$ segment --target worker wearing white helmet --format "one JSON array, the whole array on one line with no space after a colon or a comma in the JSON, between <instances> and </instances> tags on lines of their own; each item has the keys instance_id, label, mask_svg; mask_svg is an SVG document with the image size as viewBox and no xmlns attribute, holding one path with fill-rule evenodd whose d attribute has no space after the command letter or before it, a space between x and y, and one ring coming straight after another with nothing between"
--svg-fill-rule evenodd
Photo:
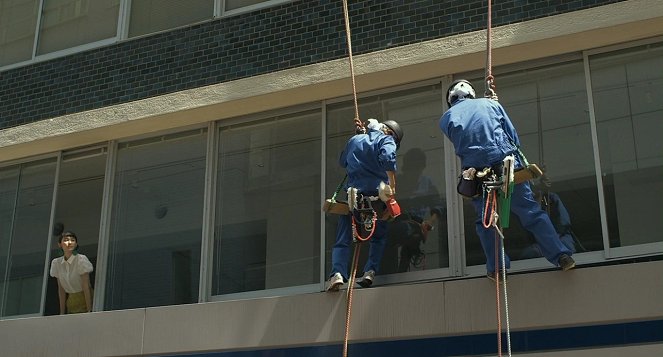
<instances>
[{"instance_id":1,"label":"worker wearing white helmet","mask_svg":"<svg viewBox=\"0 0 663 357\"><path fill-rule=\"evenodd\" d=\"M499 167L506 156L513 154L516 158L515 166L516 170L523 167L518 151L520 143L516 130L504 109L496 100L485 98L477 98L473 87L468 80L456 80L447 89L447 101L450 107L442 116L439 124L442 131L453 143L456 155L460 158L463 170L474 168L480 171L485 167L494 168ZM528 181L515 185L511 198L511 211L518 216L523 227L534 235L546 260L566 271L576 265L571 257L572 251L561 242L548 216L535 201ZM482 196L478 194L472 201L478 216L476 227L487 261L487 276L494 279L496 267L495 254L496 245L495 233L483 226L482 217L485 202ZM505 256L506 269L510 267L509 257Z\"/></svg>"}]
</instances>

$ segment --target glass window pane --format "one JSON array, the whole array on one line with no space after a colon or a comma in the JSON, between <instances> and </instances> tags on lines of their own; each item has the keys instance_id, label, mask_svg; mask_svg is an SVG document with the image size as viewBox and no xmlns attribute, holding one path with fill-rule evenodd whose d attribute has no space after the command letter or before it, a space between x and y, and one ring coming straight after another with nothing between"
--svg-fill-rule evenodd
<instances>
[{"instance_id":1,"label":"glass window pane","mask_svg":"<svg viewBox=\"0 0 663 357\"><path fill-rule=\"evenodd\" d=\"M118 151L114 187L109 248L109 261L106 286L105 309L121 309L197 302L199 281L206 143L206 130L163 136L122 144Z\"/></svg>"},{"instance_id":2,"label":"glass window pane","mask_svg":"<svg viewBox=\"0 0 663 357\"><path fill-rule=\"evenodd\" d=\"M225 0L225 11L235 10L236 9L265 2L269 1L267 0Z\"/></svg>"},{"instance_id":3,"label":"glass window pane","mask_svg":"<svg viewBox=\"0 0 663 357\"><path fill-rule=\"evenodd\" d=\"M4 271L2 292L3 300L1 316L7 316L40 313L46 251L50 234L49 230L56 159L48 159L40 161L21 165L17 183L9 176L7 195L3 194L3 198L11 198L11 189L18 189L14 202L2 203L3 209L13 206L11 229L8 240L3 236L2 252L7 258L2 259L4 264Z\"/></svg>"},{"instance_id":4,"label":"glass window pane","mask_svg":"<svg viewBox=\"0 0 663 357\"><path fill-rule=\"evenodd\" d=\"M54 218L54 238L51 247L51 260L62 255L57 245L59 236L55 235L59 230L72 231L76 234L79 247L79 253L84 254L93 264L94 270L90 274L91 283L94 288L95 281L99 226L100 222L106 159L105 151L98 149L92 152L73 155L64 154L60 167L57 200ZM54 315L59 314L57 279L49 276L45 305L44 315Z\"/></svg>"},{"instance_id":5,"label":"glass window pane","mask_svg":"<svg viewBox=\"0 0 663 357\"><path fill-rule=\"evenodd\" d=\"M129 37L137 36L169 29L213 18L214 10L214 0L201 0L191 1L169 0L142 0L131 2L131 10L129 30Z\"/></svg>"},{"instance_id":6,"label":"glass window pane","mask_svg":"<svg viewBox=\"0 0 663 357\"><path fill-rule=\"evenodd\" d=\"M577 62L538 69L499 75L497 83L499 99L512 121L519 135L522 150L530 163L536 163L543 168L552 185L547 188L537 182L532 188L544 209L548 211L562 242L572 246L576 252L602 250L603 247L591 134L582 62ZM527 259L541 256L540 248L535 244L533 235L522 227L517 217L512 214L509 228L505 229L506 250L511 260ZM476 213L470 203L464 206L467 265L485 264L485 258L475 229ZM476 79L473 83L481 87L482 80ZM565 218L568 212L570 222Z\"/></svg>"},{"instance_id":7,"label":"glass window pane","mask_svg":"<svg viewBox=\"0 0 663 357\"><path fill-rule=\"evenodd\" d=\"M120 0L44 0L41 21L37 54L39 55L98 41L116 37Z\"/></svg>"},{"instance_id":8,"label":"glass window pane","mask_svg":"<svg viewBox=\"0 0 663 357\"><path fill-rule=\"evenodd\" d=\"M0 67L6 65L31 59L32 55L39 5L39 0L0 0Z\"/></svg>"},{"instance_id":9,"label":"glass window pane","mask_svg":"<svg viewBox=\"0 0 663 357\"><path fill-rule=\"evenodd\" d=\"M2 306L4 306L5 296L5 282L7 279L9 256L13 226L16 202L18 191L20 169L19 165L11 167L0 169L0 316L2 316Z\"/></svg>"},{"instance_id":10,"label":"glass window pane","mask_svg":"<svg viewBox=\"0 0 663 357\"><path fill-rule=\"evenodd\" d=\"M659 198L663 196L663 143L660 138L663 128L663 103L660 99L663 95L663 43L590 57L590 68L592 79L592 86L598 129L601 165L608 217L611 247L628 246L662 241L660 235L652 234L663 216L663 208L659 203Z\"/></svg>"},{"instance_id":11,"label":"glass window pane","mask_svg":"<svg viewBox=\"0 0 663 357\"><path fill-rule=\"evenodd\" d=\"M275 117L269 120L244 125L220 128L220 136L212 295L217 295L305 285L319 282L320 248L320 152L321 114L319 109L295 114Z\"/></svg>"},{"instance_id":12,"label":"glass window pane","mask_svg":"<svg viewBox=\"0 0 663 357\"><path fill-rule=\"evenodd\" d=\"M443 135L437 130L442 104L442 94L439 85L425 87L360 99L360 116L364 121L373 118L383 121L391 119L397 121L405 133L397 154L396 198L402 210L402 215L388 224L387 242L379 273L383 275L388 274L448 267L449 260L444 169ZM337 161L346 144L354 132L354 103L350 101L327 106L328 125L326 162L327 168L327 197L331 197L346 173ZM326 273L331 272L331 249L335 242L338 216L330 214L326 218ZM359 269L364 266L369 249L361 249ZM336 198L345 201L347 195L343 190Z\"/></svg>"}]
</instances>

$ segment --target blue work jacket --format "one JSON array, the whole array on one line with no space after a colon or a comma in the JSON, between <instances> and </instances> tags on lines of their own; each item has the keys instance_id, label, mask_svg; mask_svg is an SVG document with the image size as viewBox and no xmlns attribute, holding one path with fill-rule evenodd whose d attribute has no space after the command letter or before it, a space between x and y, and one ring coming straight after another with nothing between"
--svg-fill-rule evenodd
<instances>
[{"instance_id":1,"label":"blue work jacket","mask_svg":"<svg viewBox=\"0 0 663 357\"><path fill-rule=\"evenodd\" d=\"M453 144L456 155L460 158L463 169L473 167L479 169L499 164L508 155L517 153L517 147L520 143L516 130L504 109L497 101L485 98L476 99L460 99L453 103L451 108L444 113L440 120L440 128ZM520 157L516 155L516 167L521 167Z\"/></svg>"},{"instance_id":2,"label":"blue work jacket","mask_svg":"<svg viewBox=\"0 0 663 357\"><path fill-rule=\"evenodd\" d=\"M397 146L392 136L385 134L381 131L369 128L367 134L357 134L350 138L340 156L339 161L340 166L346 169L348 176L346 187L355 187L361 192L368 194L373 194L377 193L380 182L388 183L388 177L385 171L396 171L396 154Z\"/></svg>"}]
</instances>

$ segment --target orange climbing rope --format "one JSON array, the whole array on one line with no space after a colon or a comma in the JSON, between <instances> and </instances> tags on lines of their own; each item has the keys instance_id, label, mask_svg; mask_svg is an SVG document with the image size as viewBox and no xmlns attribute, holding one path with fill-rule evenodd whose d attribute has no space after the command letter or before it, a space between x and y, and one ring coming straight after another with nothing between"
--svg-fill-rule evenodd
<instances>
[{"instance_id":1,"label":"orange climbing rope","mask_svg":"<svg viewBox=\"0 0 663 357\"><path fill-rule=\"evenodd\" d=\"M485 228L493 227L496 231L495 238L495 261L497 266L495 270L496 290L496 299L498 356L502 357L501 322L501 312L499 288L500 282L500 277L498 259L498 251L501 252L502 273L505 308L506 331L508 355L510 357L511 353L510 331L508 310L508 298L506 284L506 273L504 244L504 237L500 229L497 225L498 216L496 212L497 200L497 194L495 189L490 189L486 201L482 223ZM495 83L495 79L492 73L492 0L487 0L487 17L486 40L486 48L485 91L484 96L489 99L498 100ZM488 215L488 221L485 220Z\"/></svg>"},{"instance_id":2,"label":"orange climbing rope","mask_svg":"<svg viewBox=\"0 0 663 357\"><path fill-rule=\"evenodd\" d=\"M353 288L359 259L361 242L369 239L373 234L377 222L373 221L373 229L366 238L360 237L357 231L354 216L352 218L353 232L354 236L358 239L355 243L353 262L352 269L349 279L349 284L347 292L346 318L343 351L343 357L347 357L348 353L348 346L351 318ZM354 108L355 113L354 117L355 133L366 133L366 129L359 117L359 111L355 75L353 58L352 54L351 33L347 0L343 0L343 11L347 44L348 56L352 85Z\"/></svg>"},{"instance_id":3,"label":"orange climbing rope","mask_svg":"<svg viewBox=\"0 0 663 357\"><path fill-rule=\"evenodd\" d=\"M485 80L486 84L484 96L491 99L497 100L498 98L495 90L494 77L492 74L492 0L488 0L487 21L486 40L486 59Z\"/></svg>"},{"instance_id":4,"label":"orange climbing rope","mask_svg":"<svg viewBox=\"0 0 663 357\"><path fill-rule=\"evenodd\" d=\"M348 5L347 0L343 0L343 11L344 17L347 46L348 52L348 57L351 77L353 94L354 109L355 113L354 118L354 122L357 132L365 133L366 130L364 126L359 117L359 112L357 94L355 75L353 57L352 52L351 35L351 31L350 27Z\"/></svg>"}]
</instances>

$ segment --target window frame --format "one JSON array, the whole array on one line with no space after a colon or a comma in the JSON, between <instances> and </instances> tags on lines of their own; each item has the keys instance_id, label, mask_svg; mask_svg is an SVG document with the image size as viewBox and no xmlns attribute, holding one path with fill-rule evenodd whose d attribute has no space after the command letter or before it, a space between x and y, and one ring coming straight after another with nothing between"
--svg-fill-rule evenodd
<instances>
[{"instance_id":1,"label":"window frame","mask_svg":"<svg viewBox=\"0 0 663 357\"><path fill-rule=\"evenodd\" d=\"M607 213L605 193L601 172L602 172L598 138L598 127L593 96L593 90L591 77L590 58L592 56L606 54L623 50L634 49L638 47L655 44L663 42L663 36L659 36L652 38L646 39L588 50L582 52L590 119L592 134L594 154L594 161L599 192L599 202L601 218L604 249L604 261L607 261L635 256L651 256L663 253L663 244L659 242L648 243L618 247L611 247L607 219Z\"/></svg>"},{"instance_id":2,"label":"window frame","mask_svg":"<svg viewBox=\"0 0 663 357\"><path fill-rule=\"evenodd\" d=\"M302 112L317 110L321 110L322 126L324 131L325 119L323 101L310 103L284 108L215 121L215 136L212 144L208 146L208 153L212 153L214 173L208 174L215 179L209 182L213 186L209 189L212 197L206 197L214 211L207 212L209 222L207 243L211 249L208 253L209 265L205 268L208 270L203 277L209 285L205 295L208 301L222 301L269 297L277 295L284 296L319 292L324 284L324 247L324 235L321 235L321 275L322 282L293 286L215 295L212 291L212 282L214 270L214 244L216 225L216 213L218 178L217 171L220 159L218 149L220 141L220 130L237 125L243 126L281 116L297 115ZM321 230L324 230L324 211L322 213ZM323 155L319 160L324 167ZM319 202L324 202L322 197ZM212 168L208 167L208 171Z\"/></svg>"},{"instance_id":3,"label":"window frame","mask_svg":"<svg viewBox=\"0 0 663 357\"><path fill-rule=\"evenodd\" d=\"M214 0L213 10L208 19L171 28L131 37L129 37L129 31L132 0L119 0L119 6L117 22L117 28L115 36L105 39L79 45L48 53L37 55L37 51L44 4L44 0L39 0L35 31L32 45L31 58L23 61L0 66L0 72L30 65L102 47L126 41L140 38L174 30L205 22L214 21L224 18L272 7L291 2L294 0L267 0L257 4L250 5L227 11L224 11L225 4L225 0Z\"/></svg>"}]
</instances>

